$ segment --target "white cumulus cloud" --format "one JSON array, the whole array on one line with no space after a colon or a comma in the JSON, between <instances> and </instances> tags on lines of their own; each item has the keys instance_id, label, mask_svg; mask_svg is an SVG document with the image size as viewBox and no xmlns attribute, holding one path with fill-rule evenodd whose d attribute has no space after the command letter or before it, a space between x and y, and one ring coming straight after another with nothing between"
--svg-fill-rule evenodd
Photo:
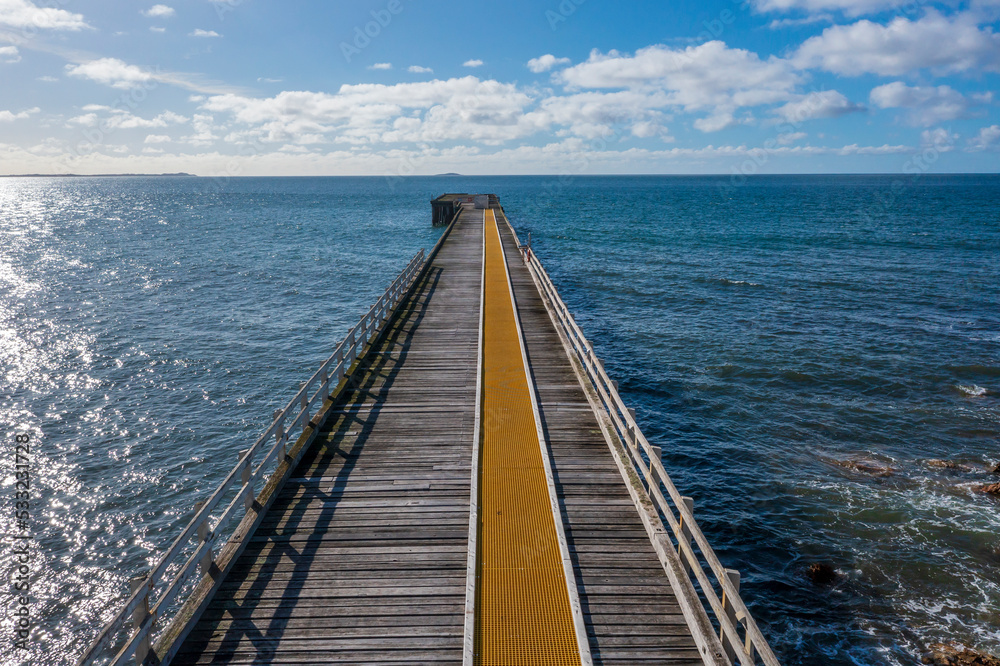
<instances>
[{"instance_id":1,"label":"white cumulus cloud","mask_svg":"<svg viewBox=\"0 0 1000 666\"><path fill-rule=\"evenodd\" d=\"M565 127L570 134L589 139L613 137L616 125L624 125L630 134L643 138L658 135L670 141L664 122L669 118L660 109L668 103L666 94L627 90L611 92L588 91L569 95L553 96L542 100L536 113L538 120L546 127L551 125Z\"/></svg>"},{"instance_id":2,"label":"white cumulus cloud","mask_svg":"<svg viewBox=\"0 0 1000 666\"><path fill-rule=\"evenodd\" d=\"M267 142L297 143L322 137L329 141L361 145L366 144L449 140L460 139L493 143L526 136L538 130L539 118L526 110L533 98L512 84L480 80L472 75L460 78L390 85L374 84L343 85L336 93L286 91L269 98L255 98L238 95L220 95L209 97L201 107L207 111L226 114L238 123L246 126L251 134Z\"/></svg>"},{"instance_id":3,"label":"white cumulus cloud","mask_svg":"<svg viewBox=\"0 0 1000 666\"><path fill-rule=\"evenodd\" d=\"M152 74L136 66L128 64L121 60L114 58L102 58L77 65L66 65L67 72L70 76L87 79L117 88L127 89L142 83L146 83L155 79Z\"/></svg>"},{"instance_id":4,"label":"white cumulus cloud","mask_svg":"<svg viewBox=\"0 0 1000 666\"><path fill-rule=\"evenodd\" d=\"M970 148L973 150L988 150L1000 148L1000 125L992 125L990 126L981 128L977 136L970 141Z\"/></svg>"},{"instance_id":5,"label":"white cumulus cloud","mask_svg":"<svg viewBox=\"0 0 1000 666\"><path fill-rule=\"evenodd\" d=\"M794 88L803 78L787 60L773 57L763 60L756 54L747 50L730 48L720 41L712 41L680 50L658 45L641 49L631 56L613 51L605 55L594 50L587 61L563 70L555 77L570 88L623 88L666 92L665 103L692 112L709 109L710 117L696 120L695 128L708 132L719 130L737 123L734 114L737 109L789 101L795 98Z\"/></svg>"},{"instance_id":6,"label":"white cumulus cloud","mask_svg":"<svg viewBox=\"0 0 1000 666\"><path fill-rule=\"evenodd\" d=\"M853 103L841 93L835 90L827 90L825 91L813 92L802 96L778 108L775 112L785 120L792 123L796 123L811 119L832 118L866 110L863 106Z\"/></svg>"},{"instance_id":7,"label":"white cumulus cloud","mask_svg":"<svg viewBox=\"0 0 1000 666\"><path fill-rule=\"evenodd\" d=\"M916 126L929 126L945 121L957 119L967 115L971 102L961 93L946 85L936 86L909 86L902 82L897 81L874 88L870 94L870 101L873 106L883 109L892 108L907 109L906 119L909 124Z\"/></svg>"},{"instance_id":8,"label":"white cumulus cloud","mask_svg":"<svg viewBox=\"0 0 1000 666\"><path fill-rule=\"evenodd\" d=\"M465 61L462 65L463 67L474 68L481 67L484 63L484 61L480 59L472 59Z\"/></svg>"},{"instance_id":9,"label":"white cumulus cloud","mask_svg":"<svg viewBox=\"0 0 1000 666\"><path fill-rule=\"evenodd\" d=\"M84 20L83 15L52 7L39 7L33 2L29 0L0 0L0 26L22 29L40 29L75 31L90 27Z\"/></svg>"},{"instance_id":10,"label":"white cumulus cloud","mask_svg":"<svg viewBox=\"0 0 1000 666\"><path fill-rule=\"evenodd\" d=\"M954 149L955 144L958 140L959 136L951 131L941 128L931 130L924 130L921 134L921 147L934 147L940 152L948 152Z\"/></svg>"},{"instance_id":11,"label":"white cumulus cloud","mask_svg":"<svg viewBox=\"0 0 1000 666\"><path fill-rule=\"evenodd\" d=\"M96 105L89 105L83 108L92 112L68 119L68 124L91 127L99 126L105 131L117 129L139 129L162 128L172 124L180 124L188 122L189 118L170 111L165 111L152 118L144 118L135 115L123 109L111 109ZM98 112L106 110L111 112L102 118L98 113Z\"/></svg>"},{"instance_id":12,"label":"white cumulus cloud","mask_svg":"<svg viewBox=\"0 0 1000 666\"><path fill-rule=\"evenodd\" d=\"M11 122L17 120L21 120L29 118L31 116L40 112L40 107L34 107L17 113L6 110L0 110L0 122Z\"/></svg>"},{"instance_id":13,"label":"white cumulus cloud","mask_svg":"<svg viewBox=\"0 0 1000 666\"><path fill-rule=\"evenodd\" d=\"M754 0L753 5L758 11L767 12L778 12L796 10L812 13L826 11L839 11L848 16L857 16L870 13L875 13L912 3L914 0Z\"/></svg>"},{"instance_id":14,"label":"white cumulus cloud","mask_svg":"<svg viewBox=\"0 0 1000 666\"><path fill-rule=\"evenodd\" d=\"M799 48L793 59L801 67L815 67L839 74L853 76L868 73L890 76L902 75L921 69L929 69L938 73L964 72L981 69L1000 72L1000 36L988 28L980 28L974 16L968 13L947 17L929 10L925 16L915 21L899 16L885 26L868 20L826 28L821 35L809 38Z\"/></svg>"},{"instance_id":15,"label":"white cumulus cloud","mask_svg":"<svg viewBox=\"0 0 1000 666\"><path fill-rule=\"evenodd\" d=\"M392 70L392 64L387 62L383 62L381 63L375 63L369 66L368 65L368 69L373 70Z\"/></svg>"},{"instance_id":16,"label":"white cumulus cloud","mask_svg":"<svg viewBox=\"0 0 1000 666\"><path fill-rule=\"evenodd\" d=\"M18 48L15 46L7 46L3 47L0 47L0 62L11 64L19 62L21 59Z\"/></svg>"},{"instance_id":17,"label":"white cumulus cloud","mask_svg":"<svg viewBox=\"0 0 1000 666\"><path fill-rule=\"evenodd\" d=\"M413 65L408 67L408 71L412 73L432 73L433 69L431 68L417 65Z\"/></svg>"},{"instance_id":18,"label":"white cumulus cloud","mask_svg":"<svg viewBox=\"0 0 1000 666\"><path fill-rule=\"evenodd\" d=\"M548 71L557 66L569 64L571 60L565 57L557 57L551 54L545 54L545 55L529 60L527 64L528 69L534 73L542 73Z\"/></svg>"},{"instance_id":19,"label":"white cumulus cloud","mask_svg":"<svg viewBox=\"0 0 1000 666\"><path fill-rule=\"evenodd\" d=\"M166 18L174 16L176 12L172 7L162 4L157 4L146 10L141 13L146 17L155 18Z\"/></svg>"}]
</instances>

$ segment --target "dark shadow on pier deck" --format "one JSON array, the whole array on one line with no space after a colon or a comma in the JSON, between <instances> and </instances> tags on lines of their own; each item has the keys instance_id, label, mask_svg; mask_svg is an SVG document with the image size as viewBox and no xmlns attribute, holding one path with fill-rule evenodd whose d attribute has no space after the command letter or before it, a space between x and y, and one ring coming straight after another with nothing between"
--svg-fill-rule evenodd
<instances>
[{"instance_id":1,"label":"dark shadow on pier deck","mask_svg":"<svg viewBox=\"0 0 1000 666\"><path fill-rule=\"evenodd\" d=\"M460 222L382 340L368 353L353 377L360 378L342 398L234 568L174 660L175 664L406 663L461 662L478 330L480 227Z\"/></svg>"}]
</instances>

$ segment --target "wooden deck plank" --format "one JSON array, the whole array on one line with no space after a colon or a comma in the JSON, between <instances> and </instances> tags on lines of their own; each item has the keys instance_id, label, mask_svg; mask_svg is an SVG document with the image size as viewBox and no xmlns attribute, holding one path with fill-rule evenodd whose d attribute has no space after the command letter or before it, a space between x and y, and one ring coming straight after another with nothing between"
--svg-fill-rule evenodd
<instances>
[{"instance_id":1,"label":"wooden deck plank","mask_svg":"<svg viewBox=\"0 0 1000 666\"><path fill-rule=\"evenodd\" d=\"M244 553L179 652L175 664L461 663L477 369L481 259L481 212L468 211L460 219L380 346L367 356L319 437L304 457Z\"/></svg>"}]
</instances>

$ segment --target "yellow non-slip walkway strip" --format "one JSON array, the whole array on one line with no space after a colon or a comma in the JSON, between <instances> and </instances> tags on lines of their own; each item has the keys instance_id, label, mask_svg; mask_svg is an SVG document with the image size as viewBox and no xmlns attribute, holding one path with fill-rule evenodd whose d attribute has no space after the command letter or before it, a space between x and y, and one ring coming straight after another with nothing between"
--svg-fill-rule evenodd
<instances>
[{"instance_id":1,"label":"yellow non-slip walkway strip","mask_svg":"<svg viewBox=\"0 0 1000 666\"><path fill-rule=\"evenodd\" d=\"M486 666L526 664L581 664L581 660L570 599L522 351L497 224L492 210L485 210L485 244L482 385L482 432L479 479L479 525L474 647L474 663Z\"/></svg>"}]
</instances>

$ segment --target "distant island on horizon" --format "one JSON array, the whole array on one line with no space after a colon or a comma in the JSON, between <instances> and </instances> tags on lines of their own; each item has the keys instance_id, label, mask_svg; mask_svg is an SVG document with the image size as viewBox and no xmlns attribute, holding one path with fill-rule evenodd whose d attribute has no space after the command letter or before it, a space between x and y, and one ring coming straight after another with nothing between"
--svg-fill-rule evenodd
<instances>
[{"instance_id":1,"label":"distant island on horizon","mask_svg":"<svg viewBox=\"0 0 1000 666\"><path fill-rule=\"evenodd\" d=\"M5 174L0 176L5 178L36 177L139 177L200 177L196 175L184 172L178 172L176 173L144 174L140 173L121 173L99 174Z\"/></svg>"}]
</instances>

